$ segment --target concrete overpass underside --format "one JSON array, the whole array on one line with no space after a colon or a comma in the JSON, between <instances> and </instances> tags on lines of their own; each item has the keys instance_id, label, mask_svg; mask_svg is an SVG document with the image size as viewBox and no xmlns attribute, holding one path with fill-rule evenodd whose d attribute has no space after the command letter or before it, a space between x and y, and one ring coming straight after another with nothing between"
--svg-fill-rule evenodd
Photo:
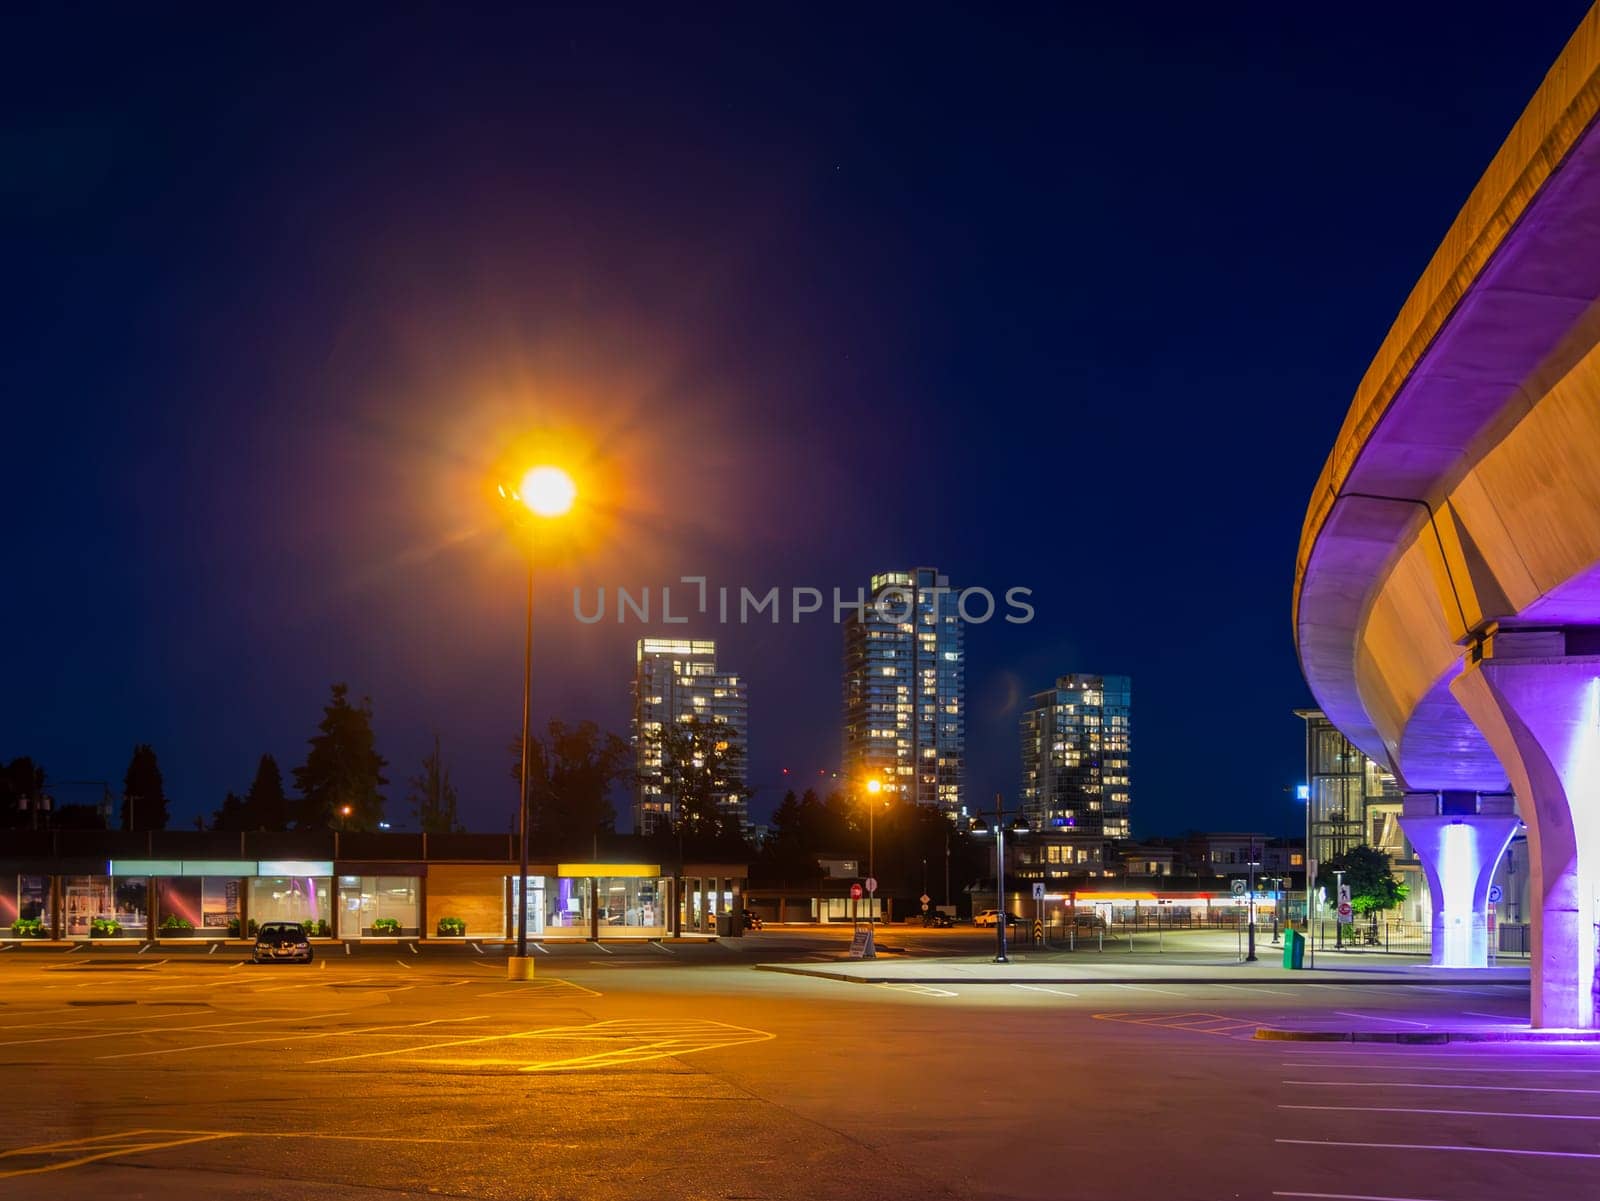
<instances>
[{"instance_id":1,"label":"concrete overpass underside","mask_svg":"<svg viewBox=\"0 0 1600 1201\"><path fill-rule=\"evenodd\" d=\"M1591 10L1488 167L1403 307L1361 384L1311 500L1298 553L1293 621L1302 667L1322 709L1359 747L1391 768L1407 790L1407 826L1445 885L1435 891L1435 956L1481 958L1482 899L1465 878L1478 879L1504 846L1505 792L1513 791L1528 833L1532 863L1535 1025L1592 1026L1600 896L1600 123L1600 11Z\"/></svg>"}]
</instances>

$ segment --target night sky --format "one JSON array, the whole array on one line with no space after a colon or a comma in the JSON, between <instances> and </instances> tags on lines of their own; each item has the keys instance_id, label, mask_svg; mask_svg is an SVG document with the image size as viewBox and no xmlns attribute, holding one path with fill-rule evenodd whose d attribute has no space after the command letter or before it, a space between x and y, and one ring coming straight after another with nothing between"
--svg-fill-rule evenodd
<instances>
[{"instance_id":1,"label":"night sky","mask_svg":"<svg viewBox=\"0 0 1600 1201\"><path fill-rule=\"evenodd\" d=\"M567 458L585 491L584 512L541 543L535 713L626 730L634 639L665 627L575 622L570 592L708 576L713 586L855 588L876 570L932 563L963 585L1033 588L1034 623L973 627L968 637L968 796L1015 795L1019 702L1066 671L1126 672L1134 678L1134 827L1142 835L1207 826L1297 829L1304 703L1288 618L1294 557L1307 499L1361 374L1453 216L1586 8L1586 4L1110 6L1002 17L955 9L668 12L308 7L286 15L191 6L154 24L147 9L9 10L1 58L5 563L0 758L32 754L57 779L120 779L134 742L156 746L180 825L246 787L261 752L298 764L333 680L372 696L394 817L437 730L474 828L507 828L520 687L522 554L491 501L492 481L532 445ZM840 632L815 615L799 626L693 624L748 681L755 815L839 760Z\"/></svg>"}]
</instances>

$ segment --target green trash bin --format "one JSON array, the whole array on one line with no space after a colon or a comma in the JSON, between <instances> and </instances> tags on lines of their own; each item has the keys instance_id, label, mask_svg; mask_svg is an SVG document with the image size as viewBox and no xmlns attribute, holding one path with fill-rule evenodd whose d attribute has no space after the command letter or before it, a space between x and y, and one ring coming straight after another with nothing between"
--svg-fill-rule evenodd
<instances>
[{"instance_id":1,"label":"green trash bin","mask_svg":"<svg viewBox=\"0 0 1600 1201\"><path fill-rule=\"evenodd\" d=\"M1297 931L1291 927L1284 930L1282 964L1284 968L1294 970L1304 970L1305 938Z\"/></svg>"}]
</instances>

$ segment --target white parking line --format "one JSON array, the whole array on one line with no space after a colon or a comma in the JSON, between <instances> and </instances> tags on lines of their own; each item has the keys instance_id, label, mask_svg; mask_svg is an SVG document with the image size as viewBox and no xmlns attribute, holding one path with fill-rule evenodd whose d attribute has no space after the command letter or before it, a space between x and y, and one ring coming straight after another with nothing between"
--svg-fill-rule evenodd
<instances>
[{"instance_id":1,"label":"white parking line","mask_svg":"<svg viewBox=\"0 0 1600 1201\"><path fill-rule=\"evenodd\" d=\"M1280 1104L1279 1109L1335 1112L1386 1113L1450 1116L1467 1116L1497 1118L1600 1122L1600 1115L1561 1114L1449 1109L1416 1109L1398 1106L1343 1106Z\"/></svg>"},{"instance_id":2,"label":"white parking line","mask_svg":"<svg viewBox=\"0 0 1600 1201\"><path fill-rule=\"evenodd\" d=\"M397 963L403 968L407 970L413 970L409 964L402 959L397 958L395 961Z\"/></svg>"},{"instance_id":3,"label":"white parking line","mask_svg":"<svg viewBox=\"0 0 1600 1201\"><path fill-rule=\"evenodd\" d=\"M1334 1086L1346 1088L1405 1088L1462 1091L1512 1092L1575 1095L1600 1095L1600 1089L1582 1089L1538 1088L1522 1086L1503 1086L1433 1083L1416 1083L1408 1081L1313 1081L1285 1080L1280 1082L1285 1085L1306 1086Z\"/></svg>"},{"instance_id":4,"label":"white parking line","mask_svg":"<svg viewBox=\"0 0 1600 1201\"><path fill-rule=\"evenodd\" d=\"M600 942L597 940L592 943L594 948L608 955L614 955L614 952L608 949Z\"/></svg>"},{"instance_id":5,"label":"white parking line","mask_svg":"<svg viewBox=\"0 0 1600 1201\"><path fill-rule=\"evenodd\" d=\"M1044 993L1052 995L1071 997L1076 997L1080 994L1064 990L1054 989L1046 986L1018 983L1011 986L1015 988Z\"/></svg>"},{"instance_id":6,"label":"white parking line","mask_svg":"<svg viewBox=\"0 0 1600 1201\"><path fill-rule=\"evenodd\" d=\"M878 987L899 991L911 992L915 995L930 997L949 998L959 996L956 992L938 988L928 985L911 982L879 982Z\"/></svg>"},{"instance_id":7,"label":"white parking line","mask_svg":"<svg viewBox=\"0 0 1600 1201\"><path fill-rule=\"evenodd\" d=\"M1349 1011L1334 1011L1339 1016L1343 1016L1366 1020L1384 1021L1424 1028L1429 1028L1430 1024L1406 1019L1395 1018L1377 1014L1367 1014Z\"/></svg>"},{"instance_id":8,"label":"white parking line","mask_svg":"<svg viewBox=\"0 0 1600 1201\"><path fill-rule=\"evenodd\" d=\"M1475 1016L1487 1018L1498 1021L1511 1022L1519 1024L1523 1024L1523 1019L1517 1015L1493 1014L1475 1011L1462 1011L1465 1016Z\"/></svg>"},{"instance_id":9,"label":"white parking line","mask_svg":"<svg viewBox=\"0 0 1600 1201\"><path fill-rule=\"evenodd\" d=\"M1312 1145L1368 1149L1390 1149L1416 1151L1440 1151L1506 1155L1543 1158L1569 1158L1589 1160L1600 1160L1600 1153L1538 1150L1514 1148L1444 1144L1409 1144L1350 1141L1278 1138L1275 1143L1287 1145Z\"/></svg>"},{"instance_id":10,"label":"white parking line","mask_svg":"<svg viewBox=\"0 0 1600 1201\"><path fill-rule=\"evenodd\" d=\"M537 942L533 942L529 944L542 954L549 955L551 952L541 944Z\"/></svg>"},{"instance_id":11,"label":"white parking line","mask_svg":"<svg viewBox=\"0 0 1600 1201\"><path fill-rule=\"evenodd\" d=\"M1184 992L1158 988L1148 985L1124 983L1113 983L1109 986L1145 991L1149 991L1171 996L1186 996Z\"/></svg>"},{"instance_id":12,"label":"white parking line","mask_svg":"<svg viewBox=\"0 0 1600 1201\"><path fill-rule=\"evenodd\" d=\"M420 954L415 941L407 944L410 953L415 956Z\"/></svg>"}]
</instances>

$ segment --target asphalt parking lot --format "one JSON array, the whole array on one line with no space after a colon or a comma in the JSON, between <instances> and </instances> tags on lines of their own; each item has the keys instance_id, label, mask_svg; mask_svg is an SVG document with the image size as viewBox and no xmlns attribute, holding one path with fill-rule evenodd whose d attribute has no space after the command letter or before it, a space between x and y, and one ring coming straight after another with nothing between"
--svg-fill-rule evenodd
<instances>
[{"instance_id":1,"label":"asphalt parking lot","mask_svg":"<svg viewBox=\"0 0 1600 1201\"><path fill-rule=\"evenodd\" d=\"M0 953L0 1079L13 1103L0 1150L0 1198L598 1197L811 1198L1370 1198L1441 1201L1593 1196L1600 1173L1600 1047L1274 1043L1253 1038L1258 1026L1335 1021L1398 1031L1517 1020L1526 1010L1525 983L1184 983L1158 964L1144 980L862 985L755 970L757 962L805 963L839 955L836 932L775 932L728 944L551 947L531 985L505 982L501 948L326 947L314 965L251 965L234 949Z\"/></svg>"}]
</instances>

